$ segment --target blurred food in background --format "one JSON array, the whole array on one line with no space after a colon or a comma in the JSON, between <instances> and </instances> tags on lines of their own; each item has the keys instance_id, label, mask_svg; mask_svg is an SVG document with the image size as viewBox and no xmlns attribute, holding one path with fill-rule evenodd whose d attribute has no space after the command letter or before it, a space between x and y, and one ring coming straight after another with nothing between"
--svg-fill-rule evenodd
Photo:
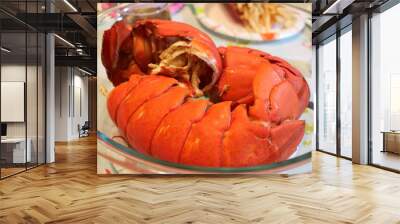
<instances>
[{"instance_id":1,"label":"blurred food in background","mask_svg":"<svg viewBox=\"0 0 400 224\"><path fill-rule=\"evenodd\" d=\"M200 23L208 30L221 35L220 37L235 40L265 42L285 39L297 35L302 32L306 24L307 17L310 13L291 5L279 3L228 3L224 4L208 3L197 3L192 5L196 16Z\"/></svg>"},{"instance_id":2,"label":"blurred food in background","mask_svg":"<svg viewBox=\"0 0 400 224\"><path fill-rule=\"evenodd\" d=\"M278 24L284 28L289 28L295 24L296 17L293 11L289 8L281 4L273 3L228 3L226 5L228 10L235 20L241 23L250 31L261 33L267 33L271 31L274 25L278 25Z\"/></svg>"}]
</instances>

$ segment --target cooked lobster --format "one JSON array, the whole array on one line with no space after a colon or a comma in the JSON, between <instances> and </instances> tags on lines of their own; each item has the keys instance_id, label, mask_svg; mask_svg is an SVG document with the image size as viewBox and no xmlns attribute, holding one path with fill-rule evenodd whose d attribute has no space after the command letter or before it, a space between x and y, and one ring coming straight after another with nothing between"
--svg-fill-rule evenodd
<instances>
[{"instance_id":1,"label":"cooked lobster","mask_svg":"<svg viewBox=\"0 0 400 224\"><path fill-rule=\"evenodd\" d=\"M102 51L102 60L107 72L109 78L115 86L127 80L131 74L154 74L163 75L175 78L191 87L195 92L197 96L203 95L202 91L206 91L212 88L218 79L222 69L221 60L217 49L213 41L204 33L184 23L173 22L166 20L141 20L132 25L128 25L122 21L118 22L110 29L104 32Z\"/></svg>"},{"instance_id":2,"label":"cooked lobster","mask_svg":"<svg viewBox=\"0 0 400 224\"><path fill-rule=\"evenodd\" d=\"M214 167L244 167L272 163L288 159L294 152L304 136L305 122L298 119L307 106L310 95L309 88L301 73L281 58L275 57L260 51L241 47L225 47L217 48L211 39L204 33L189 25L172 21L156 20L141 20L129 26L119 22L104 34L102 59L109 78L116 86L109 95L107 105L110 116L131 147L136 150L163 160L191 165Z\"/></svg>"}]
</instances>

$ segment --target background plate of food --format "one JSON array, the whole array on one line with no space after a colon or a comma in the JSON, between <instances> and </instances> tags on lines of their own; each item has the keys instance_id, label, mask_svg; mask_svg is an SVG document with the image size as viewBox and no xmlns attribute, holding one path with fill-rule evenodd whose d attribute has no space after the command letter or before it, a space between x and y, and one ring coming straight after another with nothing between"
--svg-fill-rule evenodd
<instances>
[{"instance_id":1,"label":"background plate of food","mask_svg":"<svg viewBox=\"0 0 400 224\"><path fill-rule=\"evenodd\" d=\"M285 39L294 36L299 33L305 28L307 13L287 4L273 3L229 3L225 4L213 3L205 3L203 4L193 4L194 13L199 21L205 28L221 35L236 39L251 41L272 41Z\"/></svg>"}]
</instances>

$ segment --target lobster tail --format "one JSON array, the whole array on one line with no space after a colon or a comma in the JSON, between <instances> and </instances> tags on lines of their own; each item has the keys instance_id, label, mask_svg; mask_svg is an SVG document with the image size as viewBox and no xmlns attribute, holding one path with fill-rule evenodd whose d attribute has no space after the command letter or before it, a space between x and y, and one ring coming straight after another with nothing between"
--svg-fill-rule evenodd
<instances>
[{"instance_id":1,"label":"lobster tail","mask_svg":"<svg viewBox=\"0 0 400 224\"><path fill-rule=\"evenodd\" d=\"M111 80L116 86L110 94L107 104L109 114L131 147L140 152L167 161L191 165L213 167L240 167L261 165L286 160L293 154L304 136L305 122L298 119L306 108L310 95L309 88L301 73L284 60L256 50L240 47L225 47L217 49L211 39L204 33L186 24L160 20L140 20L130 27L126 27L118 23L105 34L103 45L102 59Z\"/></svg>"},{"instance_id":2,"label":"lobster tail","mask_svg":"<svg viewBox=\"0 0 400 224\"><path fill-rule=\"evenodd\" d=\"M221 79L218 84L218 90L222 100L231 100L236 103L244 103L252 105L250 114L259 119L267 120L279 123L287 119L298 119L307 106L310 95L309 89L307 84L301 73L286 62L284 60L256 50L240 47L229 47L220 49L220 53L223 55L224 69Z\"/></svg>"},{"instance_id":3,"label":"lobster tail","mask_svg":"<svg viewBox=\"0 0 400 224\"><path fill-rule=\"evenodd\" d=\"M130 145L135 149L143 153L151 155L164 160L192 165L215 167L236 167L256 165L280 161L288 158L294 151L304 135L304 122L296 120L287 120L276 126L271 123L251 118L244 103L233 108L231 100L214 104L205 99L194 99L189 95L190 91L186 86L179 85L173 79L160 76L146 76L132 75L130 81L117 86L109 96L109 114L117 124Z\"/></svg>"}]
</instances>

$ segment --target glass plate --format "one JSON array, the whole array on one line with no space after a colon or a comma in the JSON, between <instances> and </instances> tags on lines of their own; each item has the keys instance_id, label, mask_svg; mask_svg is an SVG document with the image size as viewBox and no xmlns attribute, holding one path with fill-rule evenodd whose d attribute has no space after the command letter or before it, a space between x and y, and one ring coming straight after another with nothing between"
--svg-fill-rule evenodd
<instances>
[{"instance_id":1,"label":"glass plate","mask_svg":"<svg viewBox=\"0 0 400 224\"><path fill-rule=\"evenodd\" d=\"M97 53L98 63L97 69L98 73L97 79L98 85L98 145L97 149L98 163L97 169L99 174L212 174L242 173L253 174L259 174L280 173L291 174L307 172L311 171L311 157L313 133L313 110L308 108L303 114L301 119L306 121L306 132L302 142L298 147L296 151L288 160L276 163L248 167L234 168L221 168L193 166L176 163L160 160L154 157L140 153L129 147L119 134L118 130L114 123L110 119L106 110L106 105L108 93L114 88L110 81L107 78L106 72L101 61L101 54L102 38L104 31L112 26L116 21L123 19L119 15L120 11L127 7L132 7L132 4L121 4L114 8L109 9L103 12L98 15L98 32L97 43L98 49Z\"/></svg>"}]
</instances>

